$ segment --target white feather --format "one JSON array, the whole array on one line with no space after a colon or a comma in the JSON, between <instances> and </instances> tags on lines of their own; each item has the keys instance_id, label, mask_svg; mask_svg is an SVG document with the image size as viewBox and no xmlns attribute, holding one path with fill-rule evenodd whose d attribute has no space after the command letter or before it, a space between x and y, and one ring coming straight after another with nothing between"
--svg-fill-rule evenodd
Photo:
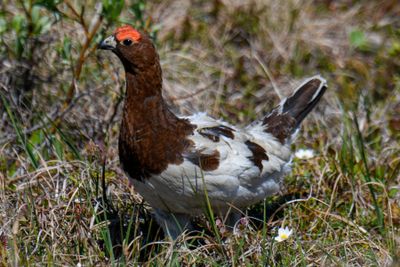
<instances>
[{"instance_id":1,"label":"white feather","mask_svg":"<svg viewBox=\"0 0 400 267\"><path fill-rule=\"evenodd\" d=\"M202 112L186 118L193 124L198 126L189 139L194 142L195 148L203 154L212 153L217 149L220 155L218 168L211 171L204 171L196 165L186 159L179 165L171 165L159 175L154 175L143 182L133 180L135 188L153 207L176 213L184 213L196 215L204 212L205 196L205 189L214 211L225 212L233 205L240 208L251 205L278 191L282 176L287 171L290 160L290 150L288 145L283 145L273 136L264 132L261 122L245 129L240 129L228 124L210 117ZM198 133L197 130L207 127L215 127L222 125L226 126L235 130L233 139L221 135L219 142L214 142ZM262 160L263 167L261 174L259 168L249 158L253 155L245 143L247 141L254 142L265 149L269 160Z\"/></svg>"}]
</instances>

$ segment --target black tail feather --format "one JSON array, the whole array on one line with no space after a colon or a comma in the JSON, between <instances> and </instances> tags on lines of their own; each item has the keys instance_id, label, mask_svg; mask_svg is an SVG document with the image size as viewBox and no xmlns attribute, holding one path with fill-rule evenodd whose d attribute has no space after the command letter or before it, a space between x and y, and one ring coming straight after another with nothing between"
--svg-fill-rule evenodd
<instances>
[{"instance_id":1,"label":"black tail feather","mask_svg":"<svg viewBox=\"0 0 400 267\"><path fill-rule=\"evenodd\" d=\"M263 124L265 127L265 132L270 133L277 138L281 143L285 143L290 136L294 133L308 114L317 104L327 89L326 81L321 76L314 76L306 81L296 89L292 95L283 100L281 104L270 112L263 120Z\"/></svg>"},{"instance_id":2,"label":"black tail feather","mask_svg":"<svg viewBox=\"0 0 400 267\"><path fill-rule=\"evenodd\" d=\"M305 81L303 84L299 86L293 94L286 99L282 105L282 113L287 113L292 116L296 120L296 124L295 128L297 128L308 114L316 105L319 101L325 92L327 88L326 81L319 76L315 76Z\"/></svg>"}]
</instances>

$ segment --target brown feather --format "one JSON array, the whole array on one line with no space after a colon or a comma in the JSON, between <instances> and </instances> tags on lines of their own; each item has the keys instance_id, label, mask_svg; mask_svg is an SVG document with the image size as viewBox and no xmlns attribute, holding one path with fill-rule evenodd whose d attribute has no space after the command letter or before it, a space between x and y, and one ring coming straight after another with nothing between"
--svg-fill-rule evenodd
<instances>
[{"instance_id":1,"label":"brown feather","mask_svg":"<svg viewBox=\"0 0 400 267\"><path fill-rule=\"evenodd\" d=\"M279 106L274 109L266 116L264 118L262 122L265 127L264 131L270 133L278 139L283 144L288 140L300 125L303 120L319 101L327 88L323 81L317 78L315 78L310 80L297 89L294 94L288 97L281 106Z\"/></svg>"},{"instance_id":2,"label":"brown feather","mask_svg":"<svg viewBox=\"0 0 400 267\"><path fill-rule=\"evenodd\" d=\"M194 164L198 166L204 171L211 171L215 170L219 167L220 155L219 151L215 149L212 153L208 154L201 153L200 151L197 151L190 153L185 154L185 158L187 159Z\"/></svg>"},{"instance_id":3,"label":"brown feather","mask_svg":"<svg viewBox=\"0 0 400 267\"><path fill-rule=\"evenodd\" d=\"M263 168L262 161L265 160L269 160L269 159L264 148L259 145L255 143L250 141L246 141L246 145L252 153L253 155L250 157L249 158L260 170L261 173Z\"/></svg>"},{"instance_id":4,"label":"brown feather","mask_svg":"<svg viewBox=\"0 0 400 267\"><path fill-rule=\"evenodd\" d=\"M202 136L207 138L214 142L219 142L220 140L220 136L224 136L230 138L230 139L234 139L234 133L233 133L235 130L229 127L222 125L218 125L220 126L212 127L208 127L199 129L198 131Z\"/></svg>"}]
</instances>

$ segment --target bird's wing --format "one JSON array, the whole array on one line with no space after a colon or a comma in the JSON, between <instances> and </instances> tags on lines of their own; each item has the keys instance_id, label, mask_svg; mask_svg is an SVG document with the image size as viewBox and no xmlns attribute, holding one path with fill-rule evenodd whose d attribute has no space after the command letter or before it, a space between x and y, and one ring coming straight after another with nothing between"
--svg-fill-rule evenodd
<instances>
[{"instance_id":1,"label":"bird's wing","mask_svg":"<svg viewBox=\"0 0 400 267\"><path fill-rule=\"evenodd\" d=\"M167 179L175 179L176 183L174 190L179 193L192 194L203 194L205 183L210 201L234 202L241 206L245 206L254 203L275 192L279 189L279 180L285 166L289 160L289 149L281 144L268 133L263 133L262 138L253 135L256 131L250 132L240 129L221 121L216 120L201 113L186 118L196 127L193 135L187 138L193 143L183 154L184 160L183 164L171 166L160 175Z\"/></svg>"}]
</instances>

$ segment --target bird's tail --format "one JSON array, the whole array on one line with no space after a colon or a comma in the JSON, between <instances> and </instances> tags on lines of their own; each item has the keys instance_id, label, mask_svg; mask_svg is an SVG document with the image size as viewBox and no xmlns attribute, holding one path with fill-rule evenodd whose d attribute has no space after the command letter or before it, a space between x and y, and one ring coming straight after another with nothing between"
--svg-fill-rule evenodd
<instances>
[{"instance_id":1,"label":"bird's tail","mask_svg":"<svg viewBox=\"0 0 400 267\"><path fill-rule=\"evenodd\" d=\"M275 108L263 118L262 123L264 131L269 133L278 138L281 143L285 143L298 128L303 120L307 115L316 105L323 95L327 88L326 81L318 75L308 79L301 85L297 88L293 94L285 99Z\"/></svg>"}]
</instances>

